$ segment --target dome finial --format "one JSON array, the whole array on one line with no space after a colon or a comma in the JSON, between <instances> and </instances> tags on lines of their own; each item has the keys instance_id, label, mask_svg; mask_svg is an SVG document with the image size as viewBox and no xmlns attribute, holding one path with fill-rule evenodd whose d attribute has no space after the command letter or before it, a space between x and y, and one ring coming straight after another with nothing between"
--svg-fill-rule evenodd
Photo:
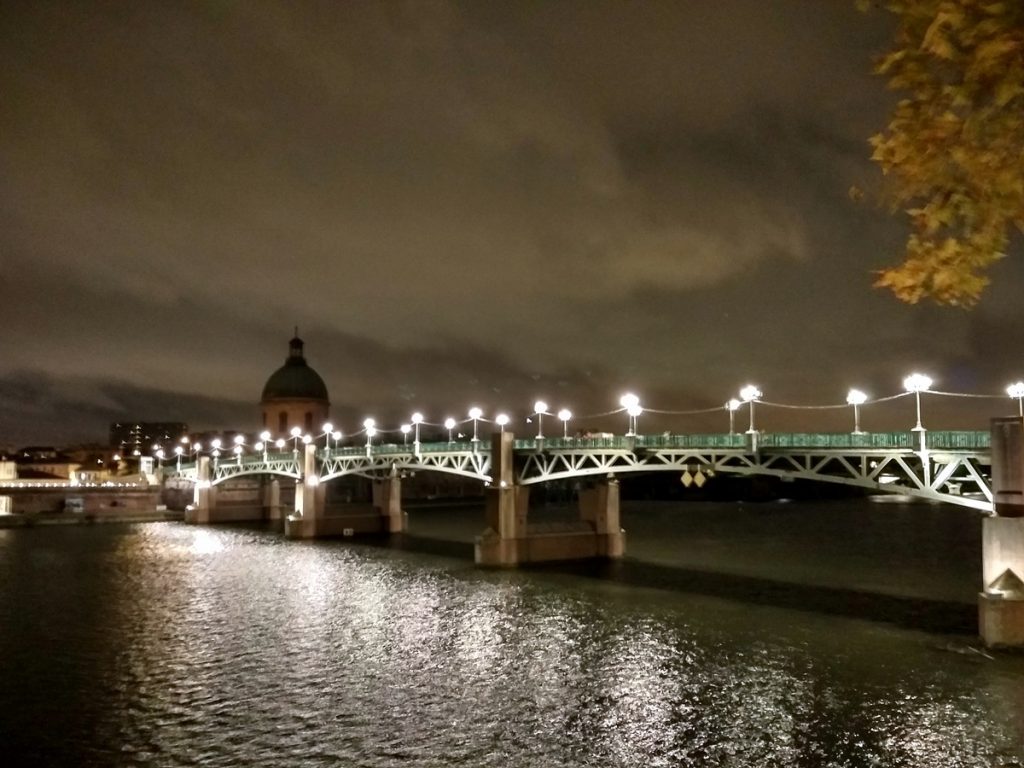
<instances>
[{"instance_id":1,"label":"dome finial","mask_svg":"<svg viewBox=\"0 0 1024 768\"><path fill-rule=\"evenodd\" d=\"M303 359L303 349L304 343L298 335L298 327L295 325L295 336L289 341L289 358L294 359Z\"/></svg>"}]
</instances>

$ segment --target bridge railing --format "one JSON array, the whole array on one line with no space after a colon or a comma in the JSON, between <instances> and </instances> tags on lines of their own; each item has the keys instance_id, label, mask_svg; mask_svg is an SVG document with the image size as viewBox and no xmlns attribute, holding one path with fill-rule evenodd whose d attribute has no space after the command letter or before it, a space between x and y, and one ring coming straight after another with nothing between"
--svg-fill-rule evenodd
<instances>
[{"instance_id":1,"label":"bridge railing","mask_svg":"<svg viewBox=\"0 0 1024 768\"><path fill-rule=\"evenodd\" d=\"M919 447L919 439L913 432L883 432L856 434L852 433L764 433L759 436L758 443L761 448L787 448L868 449L913 449Z\"/></svg>"},{"instance_id":2,"label":"bridge railing","mask_svg":"<svg viewBox=\"0 0 1024 768\"><path fill-rule=\"evenodd\" d=\"M926 442L929 449L976 449L989 450L991 446L991 431L928 431L926 435Z\"/></svg>"}]
</instances>

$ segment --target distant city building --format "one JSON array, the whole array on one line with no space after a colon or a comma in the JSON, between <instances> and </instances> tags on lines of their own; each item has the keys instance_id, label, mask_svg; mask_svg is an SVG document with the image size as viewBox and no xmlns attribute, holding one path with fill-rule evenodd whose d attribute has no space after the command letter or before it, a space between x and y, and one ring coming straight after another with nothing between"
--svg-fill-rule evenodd
<instances>
[{"instance_id":1,"label":"distant city building","mask_svg":"<svg viewBox=\"0 0 1024 768\"><path fill-rule=\"evenodd\" d=\"M187 424L175 422L117 422L110 425L109 445L120 451L122 455L131 455L137 450L141 454L147 455L151 453L153 444L165 445L179 441L181 437L187 434Z\"/></svg>"},{"instance_id":2,"label":"distant city building","mask_svg":"<svg viewBox=\"0 0 1024 768\"><path fill-rule=\"evenodd\" d=\"M80 463L52 446L28 446L19 450L15 458L18 478L44 478L69 479L80 467Z\"/></svg>"},{"instance_id":3,"label":"distant city building","mask_svg":"<svg viewBox=\"0 0 1024 768\"><path fill-rule=\"evenodd\" d=\"M289 341L289 354L284 364L269 377L262 392L261 403L263 429L270 431L276 437L286 437L293 428L297 427L306 433L316 433L327 420L330 406L327 388L319 374L308 365L303 353L303 342L297 335Z\"/></svg>"}]
</instances>

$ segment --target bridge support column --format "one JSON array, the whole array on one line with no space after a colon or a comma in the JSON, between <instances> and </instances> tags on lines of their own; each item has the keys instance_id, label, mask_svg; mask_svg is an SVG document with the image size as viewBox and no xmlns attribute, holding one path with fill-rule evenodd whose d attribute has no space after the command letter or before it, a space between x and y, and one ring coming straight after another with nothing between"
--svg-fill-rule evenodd
<instances>
[{"instance_id":1,"label":"bridge support column","mask_svg":"<svg viewBox=\"0 0 1024 768\"><path fill-rule=\"evenodd\" d=\"M615 478L609 478L593 487L582 489L579 495L580 518L593 526L597 542L597 556L612 558L621 558L625 553L625 531L620 527L619 484Z\"/></svg>"},{"instance_id":2,"label":"bridge support column","mask_svg":"<svg viewBox=\"0 0 1024 768\"><path fill-rule=\"evenodd\" d=\"M1024 647L1024 421L1019 416L991 419L992 481L994 516L983 519L983 590L979 597L979 621L980 635L988 646Z\"/></svg>"},{"instance_id":3,"label":"bridge support column","mask_svg":"<svg viewBox=\"0 0 1024 768\"><path fill-rule=\"evenodd\" d=\"M264 513L267 519L272 520L280 520L283 515L280 498L280 485L279 481L276 477L272 477L264 486L264 496L263 501Z\"/></svg>"},{"instance_id":4,"label":"bridge support column","mask_svg":"<svg viewBox=\"0 0 1024 768\"><path fill-rule=\"evenodd\" d=\"M324 496L325 488L319 482L319 478L316 472L316 447L312 444L306 444L304 453L301 479L296 482L294 513L285 519L285 535L289 538L312 538L325 535L323 522L325 509Z\"/></svg>"},{"instance_id":5,"label":"bridge support column","mask_svg":"<svg viewBox=\"0 0 1024 768\"><path fill-rule=\"evenodd\" d=\"M408 515L401 508L401 480L393 470L391 475L385 478L381 478L373 480L372 495L373 505L383 519L383 531L389 533L402 533L406 531Z\"/></svg>"},{"instance_id":6,"label":"bridge support column","mask_svg":"<svg viewBox=\"0 0 1024 768\"><path fill-rule=\"evenodd\" d=\"M193 503L190 508L185 511L185 522L196 524L210 524L216 505L216 487L211 484L210 456L199 456L197 470L198 477L194 488Z\"/></svg>"},{"instance_id":7,"label":"bridge support column","mask_svg":"<svg viewBox=\"0 0 1024 768\"><path fill-rule=\"evenodd\" d=\"M511 432L500 432L492 436L491 470L492 484L486 490L486 530L475 540L475 560L477 564L491 566L514 566L525 560L529 489L515 484L513 468L514 436Z\"/></svg>"},{"instance_id":8,"label":"bridge support column","mask_svg":"<svg viewBox=\"0 0 1024 768\"><path fill-rule=\"evenodd\" d=\"M492 485L487 490L487 528L475 541L475 559L477 564L491 566L515 566L523 563L561 561L606 557L622 557L625 535L619 526L619 488L614 478L581 495L581 518L578 524L547 526L543 524L532 526L528 523L529 486L516 485L513 462L514 436L508 432L492 435L491 471Z\"/></svg>"}]
</instances>

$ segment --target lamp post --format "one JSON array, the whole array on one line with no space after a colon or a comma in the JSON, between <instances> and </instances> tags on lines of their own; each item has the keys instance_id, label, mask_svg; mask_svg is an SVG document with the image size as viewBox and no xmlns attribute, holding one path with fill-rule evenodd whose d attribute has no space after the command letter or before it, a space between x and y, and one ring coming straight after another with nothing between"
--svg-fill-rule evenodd
<instances>
[{"instance_id":1,"label":"lamp post","mask_svg":"<svg viewBox=\"0 0 1024 768\"><path fill-rule=\"evenodd\" d=\"M233 453L235 454L236 458L236 462L238 466L241 466L242 460L243 446L240 444L236 444L233 449Z\"/></svg>"},{"instance_id":2,"label":"lamp post","mask_svg":"<svg viewBox=\"0 0 1024 768\"><path fill-rule=\"evenodd\" d=\"M922 424L921 411L921 392L926 391L930 388L933 382L931 378L923 374L918 373L914 373L905 378L903 384L906 391L915 394L917 422L912 431L924 432L925 429Z\"/></svg>"},{"instance_id":3,"label":"lamp post","mask_svg":"<svg viewBox=\"0 0 1024 768\"><path fill-rule=\"evenodd\" d=\"M468 416L473 420L473 433L472 442L474 443L478 442L478 421L482 416L482 410L478 407L471 407L468 412Z\"/></svg>"},{"instance_id":4,"label":"lamp post","mask_svg":"<svg viewBox=\"0 0 1024 768\"><path fill-rule=\"evenodd\" d=\"M366 450L368 455L371 448L372 439L377 433L375 418L367 418L363 421L363 425L366 435Z\"/></svg>"},{"instance_id":5,"label":"lamp post","mask_svg":"<svg viewBox=\"0 0 1024 768\"><path fill-rule=\"evenodd\" d=\"M290 434L293 441L293 453L295 458L297 459L298 452L297 447L298 441L301 437L302 433L301 427L295 426L290 430Z\"/></svg>"},{"instance_id":6,"label":"lamp post","mask_svg":"<svg viewBox=\"0 0 1024 768\"><path fill-rule=\"evenodd\" d=\"M455 419L451 417L447 417L444 422L444 426L448 432L448 443L451 444L453 440L452 432L456 425Z\"/></svg>"},{"instance_id":7,"label":"lamp post","mask_svg":"<svg viewBox=\"0 0 1024 768\"><path fill-rule=\"evenodd\" d=\"M157 459L158 465L158 469L162 468L162 461L165 457L165 453L162 448L158 448L155 453Z\"/></svg>"},{"instance_id":8,"label":"lamp post","mask_svg":"<svg viewBox=\"0 0 1024 768\"><path fill-rule=\"evenodd\" d=\"M500 432L504 433L505 426L507 426L510 421L510 417L504 413L499 413L495 418L495 422L499 427Z\"/></svg>"},{"instance_id":9,"label":"lamp post","mask_svg":"<svg viewBox=\"0 0 1024 768\"><path fill-rule=\"evenodd\" d=\"M1009 397L1017 399L1018 403L1019 416L1024 417L1024 381L1018 381L1008 386L1006 390Z\"/></svg>"},{"instance_id":10,"label":"lamp post","mask_svg":"<svg viewBox=\"0 0 1024 768\"><path fill-rule=\"evenodd\" d=\"M330 453L330 444L331 436L334 430L333 424L329 422L325 422L322 426L322 433L325 439L324 452L325 457Z\"/></svg>"},{"instance_id":11,"label":"lamp post","mask_svg":"<svg viewBox=\"0 0 1024 768\"><path fill-rule=\"evenodd\" d=\"M729 415L729 435L735 434L735 413L742 403L738 399L732 398L726 402L725 407Z\"/></svg>"},{"instance_id":12,"label":"lamp post","mask_svg":"<svg viewBox=\"0 0 1024 768\"><path fill-rule=\"evenodd\" d=\"M637 428L636 419L642 412L640 405L639 397L632 393L626 393L620 397L619 404L627 412L628 418L628 427L625 437L635 437Z\"/></svg>"},{"instance_id":13,"label":"lamp post","mask_svg":"<svg viewBox=\"0 0 1024 768\"><path fill-rule=\"evenodd\" d=\"M268 460L268 452L271 442L272 434L267 430L265 430L260 433L261 448L263 452L263 460L265 464Z\"/></svg>"},{"instance_id":14,"label":"lamp post","mask_svg":"<svg viewBox=\"0 0 1024 768\"><path fill-rule=\"evenodd\" d=\"M181 458L185 448L181 445L175 447L174 451L176 455L176 471L180 472L181 466Z\"/></svg>"},{"instance_id":15,"label":"lamp post","mask_svg":"<svg viewBox=\"0 0 1024 768\"><path fill-rule=\"evenodd\" d=\"M543 417L547 412L548 405L543 401L539 400L534 403L534 413L538 419L538 430L537 439L539 440L543 439L543 431L542 427L543 423Z\"/></svg>"},{"instance_id":16,"label":"lamp post","mask_svg":"<svg viewBox=\"0 0 1024 768\"><path fill-rule=\"evenodd\" d=\"M412 429L411 424L403 424L400 426L400 430L403 436L403 445L408 445L408 437Z\"/></svg>"},{"instance_id":17,"label":"lamp post","mask_svg":"<svg viewBox=\"0 0 1024 768\"><path fill-rule=\"evenodd\" d=\"M286 445L286 440L283 438L278 438L274 443L274 445L277 449L279 453L285 449Z\"/></svg>"},{"instance_id":18,"label":"lamp post","mask_svg":"<svg viewBox=\"0 0 1024 768\"><path fill-rule=\"evenodd\" d=\"M331 438L333 441L333 445L334 449L337 449L341 440L343 436L342 432L340 430L336 430L331 433Z\"/></svg>"},{"instance_id":19,"label":"lamp post","mask_svg":"<svg viewBox=\"0 0 1024 768\"><path fill-rule=\"evenodd\" d=\"M568 423L572 416L571 411L565 408L558 410L557 416L563 423L563 439L568 439Z\"/></svg>"},{"instance_id":20,"label":"lamp post","mask_svg":"<svg viewBox=\"0 0 1024 768\"><path fill-rule=\"evenodd\" d=\"M747 385L740 390L740 399L745 402L749 403L750 417L750 424L746 434L756 434L755 428L754 403L763 396L762 393L756 385Z\"/></svg>"},{"instance_id":21,"label":"lamp post","mask_svg":"<svg viewBox=\"0 0 1024 768\"><path fill-rule=\"evenodd\" d=\"M850 389L845 401L853 407L854 417L854 429L852 434L856 435L865 434L860 430L859 411L859 406L865 403L867 399L867 395L862 391L855 389Z\"/></svg>"},{"instance_id":22,"label":"lamp post","mask_svg":"<svg viewBox=\"0 0 1024 768\"><path fill-rule=\"evenodd\" d=\"M414 429L414 451L418 456L420 449L420 426L424 419L422 412L414 412L411 417L411 421Z\"/></svg>"}]
</instances>

